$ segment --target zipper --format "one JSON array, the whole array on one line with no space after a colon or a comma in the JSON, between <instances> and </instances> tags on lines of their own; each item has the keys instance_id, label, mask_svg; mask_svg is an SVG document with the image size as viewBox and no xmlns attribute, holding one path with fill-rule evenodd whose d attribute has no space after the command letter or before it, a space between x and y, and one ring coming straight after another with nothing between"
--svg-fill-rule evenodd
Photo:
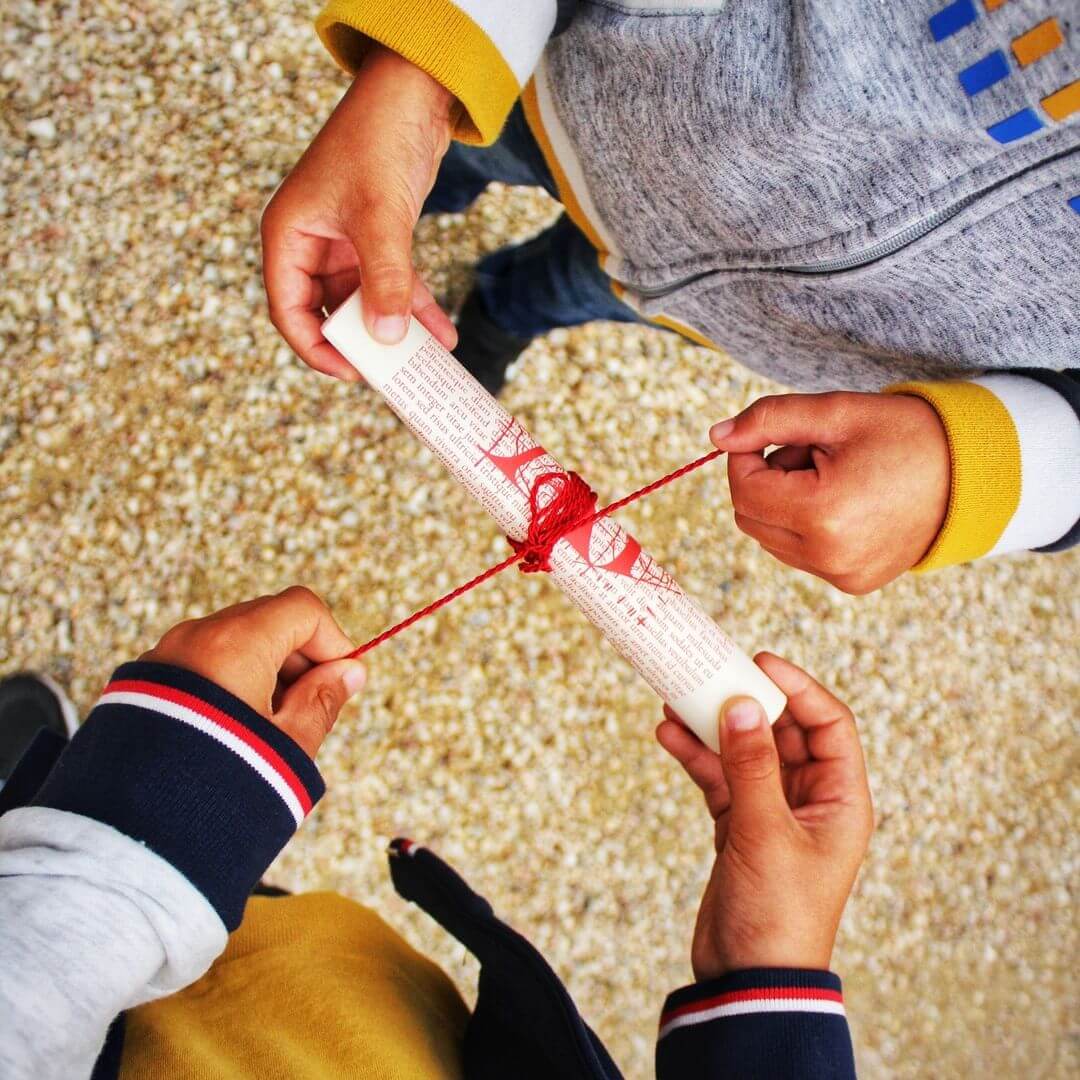
<instances>
[{"instance_id":1,"label":"zipper","mask_svg":"<svg viewBox=\"0 0 1080 1080\"><path fill-rule=\"evenodd\" d=\"M646 299L663 297L714 274L758 271L803 275L831 274L856 269L884 258L912 244L960 213L982 197L1028 173L1079 152L1078 147L1072 147L1042 160L1034 162L1019 171L932 213L906 226L892 236L845 256L801 264L771 265L750 265L734 267L714 267L661 286L643 287L626 286L628 290Z\"/></svg>"},{"instance_id":2,"label":"zipper","mask_svg":"<svg viewBox=\"0 0 1080 1080\"><path fill-rule=\"evenodd\" d=\"M631 288L633 292L644 298L663 297L717 273L737 273L757 270L804 275L829 274L858 268L886 257L917 241L961 212L978 198L977 193L940 209L917 221L911 223L892 236L859 251L835 258L802 264L752 265L737 267L714 267L661 286Z\"/></svg>"},{"instance_id":3,"label":"zipper","mask_svg":"<svg viewBox=\"0 0 1080 1080\"><path fill-rule=\"evenodd\" d=\"M888 256L917 241L961 212L977 199L978 195L973 194L951 205L941 208L924 218L908 225L892 236L854 253L832 259L802 264L785 265L774 268L783 272L808 275L833 273L858 268Z\"/></svg>"}]
</instances>

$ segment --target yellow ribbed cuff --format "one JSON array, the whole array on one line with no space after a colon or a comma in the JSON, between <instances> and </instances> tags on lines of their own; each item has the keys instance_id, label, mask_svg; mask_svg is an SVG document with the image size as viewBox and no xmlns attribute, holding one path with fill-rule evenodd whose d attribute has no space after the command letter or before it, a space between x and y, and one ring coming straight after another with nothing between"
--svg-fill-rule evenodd
<instances>
[{"instance_id":1,"label":"yellow ribbed cuff","mask_svg":"<svg viewBox=\"0 0 1080 1080\"><path fill-rule=\"evenodd\" d=\"M889 387L886 392L916 395L934 407L946 431L951 459L951 481L949 505L942 529L922 560L913 569L920 572L977 559L992 550L1019 506L1021 485L1021 448L1015 424L1005 405L989 390L976 383L957 381L953 382L910 382Z\"/></svg>"},{"instance_id":2,"label":"yellow ribbed cuff","mask_svg":"<svg viewBox=\"0 0 1080 1080\"><path fill-rule=\"evenodd\" d=\"M521 89L505 59L481 27L450 0L329 0L315 21L317 32L334 59L349 72L355 73L373 39L417 65L457 97L462 106L453 135L464 143L487 145L495 141Z\"/></svg>"}]
</instances>

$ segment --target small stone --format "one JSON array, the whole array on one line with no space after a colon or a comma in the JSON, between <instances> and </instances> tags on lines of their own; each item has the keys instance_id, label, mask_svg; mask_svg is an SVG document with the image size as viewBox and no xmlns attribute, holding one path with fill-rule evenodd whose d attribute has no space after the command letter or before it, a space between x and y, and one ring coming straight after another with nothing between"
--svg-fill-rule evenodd
<instances>
[{"instance_id":1,"label":"small stone","mask_svg":"<svg viewBox=\"0 0 1080 1080\"><path fill-rule=\"evenodd\" d=\"M34 138L43 142L51 142L55 140L57 136L57 129L55 124L51 117L42 117L30 121L27 125L27 132Z\"/></svg>"}]
</instances>

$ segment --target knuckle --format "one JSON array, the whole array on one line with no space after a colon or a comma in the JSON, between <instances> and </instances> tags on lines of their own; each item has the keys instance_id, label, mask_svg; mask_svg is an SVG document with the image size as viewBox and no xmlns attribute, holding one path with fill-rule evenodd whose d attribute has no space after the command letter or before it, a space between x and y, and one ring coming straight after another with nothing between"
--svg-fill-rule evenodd
<instances>
[{"instance_id":1,"label":"knuckle","mask_svg":"<svg viewBox=\"0 0 1080 1080\"><path fill-rule=\"evenodd\" d=\"M183 642L190 634L196 624L196 620L186 620L175 625L166 631L159 640L157 648L161 649L173 647Z\"/></svg>"},{"instance_id":2,"label":"knuckle","mask_svg":"<svg viewBox=\"0 0 1080 1080\"><path fill-rule=\"evenodd\" d=\"M729 757L729 767L735 776L744 780L760 780L769 777L776 769L776 755L773 749L765 745L741 749Z\"/></svg>"},{"instance_id":3,"label":"knuckle","mask_svg":"<svg viewBox=\"0 0 1080 1080\"><path fill-rule=\"evenodd\" d=\"M291 585L277 595L281 598L303 607L322 610L326 606L321 598L309 587L302 585Z\"/></svg>"},{"instance_id":4,"label":"knuckle","mask_svg":"<svg viewBox=\"0 0 1080 1080\"><path fill-rule=\"evenodd\" d=\"M770 427L777 417L778 411L781 407L779 403L783 400L783 395L768 395L758 399L750 405L744 414L754 426L765 428Z\"/></svg>"},{"instance_id":5,"label":"knuckle","mask_svg":"<svg viewBox=\"0 0 1080 1080\"><path fill-rule=\"evenodd\" d=\"M829 391L818 396L823 412L835 422L839 423L851 418L858 411L858 402L862 395L848 391Z\"/></svg>"},{"instance_id":6,"label":"knuckle","mask_svg":"<svg viewBox=\"0 0 1080 1080\"><path fill-rule=\"evenodd\" d=\"M197 638L197 647L204 652L219 656L231 655L243 646L244 635L232 624L232 620L210 622L198 630Z\"/></svg>"},{"instance_id":7,"label":"knuckle","mask_svg":"<svg viewBox=\"0 0 1080 1080\"><path fill-rule=\"evenodd\" d=\"M408 255L404 254L401 260L389 259L384 256L367 260L365 285L383 295L396 294L408 295L412 292L412 267L408 260Z\"/></svg>"},{"instance_id":8,"label":"knuckle","mask_svg":"<svg viewBox=\"0 0 1080 1080\"><path fill-rule=\"evenodd\" d=\"M332 727L336 719L339 709L339 703L338 696L332 687L325 683L316 688L313 704L313 718L320 726L323 734L327 733Z\"/></svg>"},{"instance_id":9,"label":"knuckle","mask_svg":"<svg viewBox=\"0 0 1080 1080\"><path fill-rule=\"evenodd\" d=\"M835 553L839 542L846 535L847 529L845 515L840 511L834 508L817 518L815 525L815 532L830 553Z\"/></svg>"}]
</instances>

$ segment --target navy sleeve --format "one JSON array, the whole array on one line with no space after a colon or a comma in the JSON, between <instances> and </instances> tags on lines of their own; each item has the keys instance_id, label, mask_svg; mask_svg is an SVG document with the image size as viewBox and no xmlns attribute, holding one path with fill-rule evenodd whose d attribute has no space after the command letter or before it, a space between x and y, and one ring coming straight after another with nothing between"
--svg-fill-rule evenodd
<instances>
[{"instance_id":1,"label":"navy sleeve","mask_svg":"<svg viewBox=\"0 0 1080 1080\"><path fill-rule=\"evenodd\" d=\"M830 972L789 969L750 969L677 990L668 997L662 1013L656 1053L656 1080L713 1080L736 1077L740 1080L850 1080L855 1077L853 1052L843 1004L840 978Z\"/></svg>"},{"instance_id":2,"label":"navy sleeve","mask_svg":"<svg viewBox=\"0 0 1080 1080\"><path fill-rule=\"evenodd\" d=\"M279 728L221 687L186 670L162 664L139 662L121 666L33 799L33 803L96 819L141 842L179 870L211 903L229 930L238 927L250 891L326 789L313 761Z\"/></svg>"}]
</instances>

